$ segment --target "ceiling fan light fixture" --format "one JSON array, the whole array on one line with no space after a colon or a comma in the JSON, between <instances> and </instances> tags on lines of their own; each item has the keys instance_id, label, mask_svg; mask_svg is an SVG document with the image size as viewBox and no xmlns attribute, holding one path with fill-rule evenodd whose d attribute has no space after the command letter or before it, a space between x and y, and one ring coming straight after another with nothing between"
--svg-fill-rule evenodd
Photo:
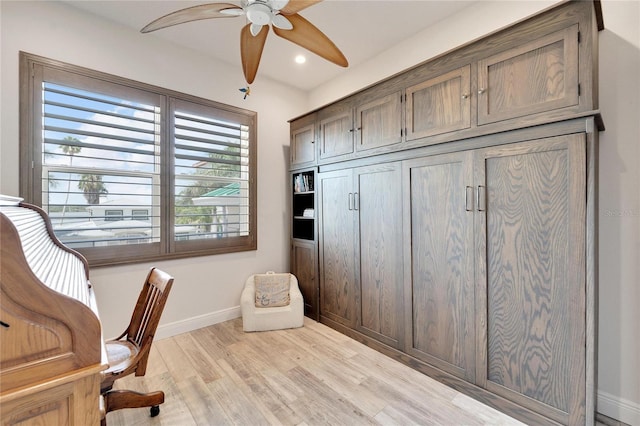
<instances>
[{"instance_id":1,"label":"ceiling fan light fixture","mask_svg":"<svg viewBox=\"0 0 640 426\"><path fill-rule=\"evenodd\" d=\"M262 25L266 25L270 23L272 16L271 12L271 8L265 4L261 3L252 3L246 7L246 15L248 20L253 24Z\"/></svg>"},{"instance_id":2,"label":"ceiling fan light fixture","mask_svg":"<svg viewBox=\"0 0 640 426\"><path fill-rule=\"evenodd\" d=\"M285 16L275 13L274 13L272 17L272 25L276 27L277 28L284 30L289 30L293 29L293 25L292 24Z\"/></svg>"},{"instance_id":3,"label":"ceiling fan light fixture","mask_svg":"<svg viewBox=\"0 0 640 426\"><path fill-rule=\"evenodd\" d=\"M250 26L250 31L251 35L255 37L259 34L263 27L263 25L255 24L252 23Z\"/></svg>"}]
</instances>

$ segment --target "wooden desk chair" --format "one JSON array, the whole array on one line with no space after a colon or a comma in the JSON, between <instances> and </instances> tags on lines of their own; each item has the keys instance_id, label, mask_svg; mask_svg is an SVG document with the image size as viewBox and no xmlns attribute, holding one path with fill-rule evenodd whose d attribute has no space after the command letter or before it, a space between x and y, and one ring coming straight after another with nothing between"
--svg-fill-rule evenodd
<instances>
[{"instance_id":1,"label":"wooden desk chair","mask_svg":"<svg viewBox=\"0 0 640 426\"><path fill-rule=\"evenodd\" d=\"M128 390L112 390L113 385L116 380L135 372L135 376L143 376L146 371L147 363L153 339L162 313L174 280L170 275L153 267L148 274L136 304L129 326L118 338L105 342L109 367L104 373L101 385L101 393L103 397L103 407L102 425L106 424L106 414L111 411L126 408L150 407L151 418L158 415L160 410L159 405L164 402L164 393L160 391L145 394Z\"/></svg>"}]
</instances>

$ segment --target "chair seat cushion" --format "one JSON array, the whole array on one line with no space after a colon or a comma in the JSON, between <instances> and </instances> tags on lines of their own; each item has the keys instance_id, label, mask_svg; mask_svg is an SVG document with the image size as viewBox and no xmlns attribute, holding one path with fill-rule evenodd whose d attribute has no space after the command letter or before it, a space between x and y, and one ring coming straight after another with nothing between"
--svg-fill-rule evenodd
<instances>
[{"instance_id":1,"label":"chair seat cushion","mask_svg":"<svg viewBox=\"0 0 640 426\"><path fill-rule=\"evenodd\" d=\"M288 306L290 302L290 296L289 292L291 275L288 273L269 273L265 274L258 274L254 275L255 291L255 306L259 308Z\"/></svg>"},{"instance_id":2,"label":"chair seat cushion","mask_svg":"<svg viewBox=\"0 0 640 426\"><path fill-rule=\"evenodd\" d=\"M105 372L105 374L117 374L127 368L135 358L139 351L138 346L131 342L124 340L114 340L105 342L107 356L109 367Z\"/></svg>"}]
</instances>

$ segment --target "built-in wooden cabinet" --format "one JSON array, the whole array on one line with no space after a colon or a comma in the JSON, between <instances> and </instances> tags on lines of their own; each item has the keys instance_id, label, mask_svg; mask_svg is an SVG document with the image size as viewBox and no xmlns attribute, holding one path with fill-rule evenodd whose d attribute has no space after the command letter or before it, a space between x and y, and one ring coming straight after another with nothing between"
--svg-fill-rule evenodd
<instances>
[{"instance_id":1,"label":"built-in wooden cabinet","mask_svg":"<svg viewBox=\"0 0 640 426\"><path fill-rule=\"evenodd\" d=\"M360 152L382 147L398 144L403 141L402 120L402 94L398 91L387 95L363 102L355 108L356 119L355 138L356 148L356 152Z\"/></svg>"},{"instance_id":2,"label":"built-in wooden cabinet","mask_svg":"<svg viewBox=\"0 0 640 426\"><path fill-rule=\"evenodd\" d=\"M295 275L298 280L299 287L303 297L305 315L317 321L319 320L319 301L318 284L317 245L315 241L302 239L293 239L291 245L291 273Z\"/></svg>"},{"instance_id":3,"label":"built-in wooden cabinet","mask_svg":"<svg viewBox=\"0 0 640 426\"><path fill-rule=\"evenodd\" d=\"M329 108L321 113L319 119L319 139L320 143L319 150L319 160L338 159L351 156L354 152L354 134L352 101L337 104Z\"/></svg>"},{"instance_id":4,"label":"built-in wooden cabinet","mask_svg":"<svg viewBox=\"0 0 640 426\"><path fill-rule=\"evenodd\" d=\"M405 266L406 353L563 424L585 423L585 373L585 320L586 312L585 251L586 135L579 133L495 147L426 157L403 162L404 190Z\"/></svg>"},{"instance_id":5,"label":"built-in wooden cabinet","mask_svg":"<svg viewBox=\"0 0 640 426\"><path fill-rule=\"evenodd\" d=\"M490 391L563 424L582 424L586 421L585 402L586 322L587 310L586 253L586 134L578 133L480 150L475 153L475 184L481 198L476 209L476 233L479 242L476 257L476 273L478 362L477 383Z\"/></svg>"},{"instance_id":6,"label":"built-in wooden cabinet","mask_svg":"<svg viewBox=\"0 0 640 426\"><path fill-rule=\"evenodd\" d=\"M340 324L354 328L357 320L356 310L357 300L355 247L356 245L356 232L354 214L356 199L353 188L353 177L351 169L322 173L318 175L320 233L321 237L319 249L320 281L320 315Z\"/></svg>"},{"instance_id":7,"label":"built-in wooden cabinet","mask_svg":"<svg viewBox=\"0 0 640 426\"><path fill-rule=\"evenodd\" d=\"M482 125L512 118L578 105L579 100L578 49L579 33L577 24L562 30L535 39L526 43L480 60L478 64L478 124Z\"/></svg>"},{"instance_id":8,"label":"built-in wooden cabinet","mask_svg":"<svg viewBox=\"0 0 640 426\"><path fill-rule=\"evenodd\" d=\"M387 95L379 95L377 91L370 91L360 96L334 105L319 113L319 133L320 147L319 158L320 162L342 160L356 157L360 153L400 143L403 139L402 120L402 92L397 91Z\"/></svg>"},{"instance_id":9,"label":"built-in wooden cabinet","mask_svg":"<svg viewBox=\"0 0 640 426\"><path fill-rule=\"evenodd\" d=\"M291 208L292 212L291 231L292 240L291 245L291 272L297 277L299 286L303 296L305 308L305 315L318 321L319 317L317 247L317 226L316 199L316 168L298 170L291 174L292 201Z\"/></svg>"},{"instance_id":10,"label":"built-in wooden cabinet","mask_svg":"<svg viewBox=\"0 0 640 426\"><path fill-rule=\"evenodd\" d=\"M599 2L570 1L401 73L291 123L292 135L315 121L316 161L317 238L293 246L291 267L304 276L302 263L319 274L309 297L316 300L319 320L457 389L530 424L593 424L595 407L596 265L595 210L598 130L603 130L597 107L597 27L601 22Z\"/></svg>"},{"instance_id":11,"label":"built-in wooden cabinet","mask_svg":"<svg viewBox=\"0 0 640 426\"><path fill-rule=\"evenodd\" d=\"M406 89L406 117L407 141L469 128L471 124L471 95L470 64L411 86Z\"/></svg>"},{"instance_id":12,"label":"built-in wooden cabinet","mask_svg":"<svg viewBox=\"0 0 640 426\"><path fill-rule=\"evenodd\" d=\"M311 114L300 119L291 125L290 155L291 167L293 169L312 166L316 164L316 150L315 143L316 139L315 128L315 115Z\"/></svg>"},{"instance_id":13,"label":"built-in wooden cabinet","mask_svg":"<svg viewBox=\"0 0 640 426\"><path fill-rule=\"evenodd\" d=\"M320 315L341 324L356 328L394 347L398 347L401 340L400 332L403 326L402 305L401 173L398 163L329 172L319 174L320 235L321 295Z\"/></svg>"},{"instance_id":14,"label":"built-in wooden cabinet","mask_svg":"<svg viewBox=\"0 0 640 426\"><path fill-rule=\"evenodd\" d=\"M355 254L357 270L356 277L359 292L358 319L358 329L365 334L369 335L393 347L400 347L402 340L403 321L402 252L402 209L401 172L399 163L386 163L378 165L357 168L353 170L354 176L353 186L355 193L354 211L356 222L356 250Z\"/></svg>"},{"instance_id":15,"label":"built-in wooden cabinet","mask_svg":"<svg viewBox=\"0 0 640 426\"><path fill-rule=\"evenodd\" d=\"M404 250L406 352L449 373L471 381L475 380L475 343L474 234L473 165L471 152L461 152L414 159L403 162L403 174L405 185L403 189L405 249Z\"/></svg>"}]
</instances>

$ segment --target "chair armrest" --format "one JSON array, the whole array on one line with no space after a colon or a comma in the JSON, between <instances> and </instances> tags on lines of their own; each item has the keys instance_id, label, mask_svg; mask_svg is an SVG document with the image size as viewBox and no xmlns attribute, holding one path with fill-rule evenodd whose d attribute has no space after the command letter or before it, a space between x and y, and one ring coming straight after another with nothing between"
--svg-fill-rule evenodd
<instances>
[{"instance_id":1,"label":"chair armrest","mask_svg":"<svg viewBox=\"0 0 640 426\"><path fill-rule=\"evenodd\" d=\"M244 289L241 294L241 311L247 311L255 309L255 284L252 276L247 279Z\"/></svg>"}]
</instances>

